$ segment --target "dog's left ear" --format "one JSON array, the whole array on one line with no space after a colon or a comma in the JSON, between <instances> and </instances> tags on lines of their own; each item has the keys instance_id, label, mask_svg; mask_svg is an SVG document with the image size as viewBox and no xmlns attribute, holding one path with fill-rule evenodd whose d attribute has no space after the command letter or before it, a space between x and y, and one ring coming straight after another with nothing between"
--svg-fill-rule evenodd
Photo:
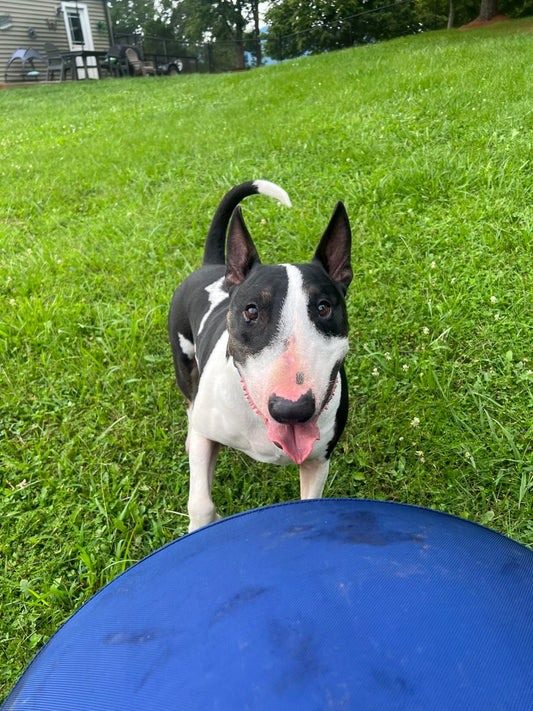
<instances>
[{"instance_id":1,"label":"dog's left ear","mask_svg":"<svg viewBox=\"0 0 533 711\"><path fill-rule=\"evenodd\" d=\"M321 263L333 280L339 284L345 293L353 277L353 273L351 265L351 230L348 216L343 203L339 201L336 205L333 214L316 250L313 260Z\"/></svg>"},{"instance_id":2,"label":"dog's left ear","mask_svg":"<svg viewBox=\"0 0 533 711\"><path fill-rule=\"evenodd\" d=\"M226 253L226 286L229 287L242 283L255 264L260 264L260 259L257 251L243 219L241 208L237 207L233 213L228 232Z\"/></svg>"}]
</instances>

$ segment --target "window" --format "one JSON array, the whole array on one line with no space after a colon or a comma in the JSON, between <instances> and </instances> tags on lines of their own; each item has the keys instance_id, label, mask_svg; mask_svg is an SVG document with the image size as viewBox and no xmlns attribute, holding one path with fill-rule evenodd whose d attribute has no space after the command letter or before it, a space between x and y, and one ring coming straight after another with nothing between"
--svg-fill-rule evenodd
<instances>
[{"instance_id":1,"label":"window","mask_svg":"<svg viewBox=\"0 0 533 711\"><path fill-rule=\"evenodd\" d=\"M85 44L85 40L83 32L81 18L79 13L75 10L68 10L67 15L67 20L69 24L70 32L71 39L73 44Z\"/></svg>"}]
</instances>

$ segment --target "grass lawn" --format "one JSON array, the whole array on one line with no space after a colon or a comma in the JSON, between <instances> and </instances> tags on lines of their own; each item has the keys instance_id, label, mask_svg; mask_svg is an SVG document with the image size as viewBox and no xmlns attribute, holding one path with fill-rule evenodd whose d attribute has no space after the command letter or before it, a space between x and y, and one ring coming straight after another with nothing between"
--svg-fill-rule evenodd
<instances>
[{"instance_id":1,"label":"grass lawn","mask_svg":"<svg viewBox=\"0 0 533 711\"><path fill-rule=\"evenodd\" d=\"M309 260L337 199L345 201L354 229L354 280L350 289L351 350L347 365L352 400L347 430L335 454L325 495L386 499L432 507L486 524L526 544L533 545L533 163L532 158L533 40L520 23L508 23L505 31L441 32L294 61L242 74L135 79L46 86L0 92L0 180L0 699L41 645L81 603L130 564L185 532L188 465L184 451L185 407L174 383L166 329L167 306L176 283L200 264L204 238L215 207L227 188L246 179L265 178L283 185L294 203L291 211L259 196L244 203L247 222L264 262ZM220 457L213 497L223 515L298 497L298 469L267 467L229 450Z\"/></svg>"}]
</instances>

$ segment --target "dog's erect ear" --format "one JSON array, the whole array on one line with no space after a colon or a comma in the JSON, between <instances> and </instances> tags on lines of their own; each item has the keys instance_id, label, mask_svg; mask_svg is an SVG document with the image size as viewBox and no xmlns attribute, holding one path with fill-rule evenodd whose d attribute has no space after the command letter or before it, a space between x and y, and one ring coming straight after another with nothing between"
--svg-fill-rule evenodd
<instances>
[{"instance_id":1,"label":"dog's erect ear","mask_svg":"<svg viewBox=\"0 0 533 711\"><path fill-rule=\"evenodd\" d=\"M226 270L226 285L230 287L241 283L246 277L255 264L260 264L260 259L247 228L243 220L241 208L237 207L233 213L229 228L227 239Z\"/></svg>"},{"instance_id":2,"label":"dog's erect ear","mask_svg":"<svg viewBox=\"0 0 533 711\"><path fill-rule=\"evenodd\" d=\"M338 283L346 291L352 279L353 275L351 264L351 231L348 216L343 203L339 201L336 205L333 214L316 250L313 260L321 263L333 280Z\"/></svg>"}]
</instances>

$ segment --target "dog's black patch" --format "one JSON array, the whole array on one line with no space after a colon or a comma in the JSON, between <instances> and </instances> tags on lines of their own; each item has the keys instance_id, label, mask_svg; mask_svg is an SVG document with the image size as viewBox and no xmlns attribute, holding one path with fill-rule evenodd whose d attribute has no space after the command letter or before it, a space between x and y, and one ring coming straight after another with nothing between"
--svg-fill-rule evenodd
<instances>
[{"instance_id":1,"label":"dog's black patch","mask_svg":"<svg viewBox=\"0 0 533 711\"><path fill-rule=\"evenodd\" d=\"M328 444L326 456L329 459L347 423L349 407L348 384L344 366L341 366L339 371L340 375L341 396L339 406L336 413L335 424L335 430L334 435Z\"/></svg>"},{"instance_id":2,"label":"dog's black patch","mask_svg":"<svg viewBox=\"0 0 533 711\"><path fill-rule=\"evenodd\" d=\"M230 316L228 324L229 338L228 349L235 361L240 364L244 364L248 357L261 351L274 341L277 333L282 307L288 291L288 279L286 270L283 266L275 265L259 265L254 268L246 280L231 289L229 309ZM245 312L252 304L257 310L257 319L249 320L244 316Z\"/></svg>"},{"instance_id":3,"label":"dog's black patch","mask_svg":"<svg viewBox=\"0 0 533 711\"><path fill-rule=\"evenodd\" d=\"M318 331L327 337L344 337L348 335L348 320L345 300L339 286L330 278L321 265L314 263L296 265L303 276L303 286L308 296L308 315ZM326 316L321 315L320 306L328 303L329 310Z\"/></svg>"}]
</instances>

